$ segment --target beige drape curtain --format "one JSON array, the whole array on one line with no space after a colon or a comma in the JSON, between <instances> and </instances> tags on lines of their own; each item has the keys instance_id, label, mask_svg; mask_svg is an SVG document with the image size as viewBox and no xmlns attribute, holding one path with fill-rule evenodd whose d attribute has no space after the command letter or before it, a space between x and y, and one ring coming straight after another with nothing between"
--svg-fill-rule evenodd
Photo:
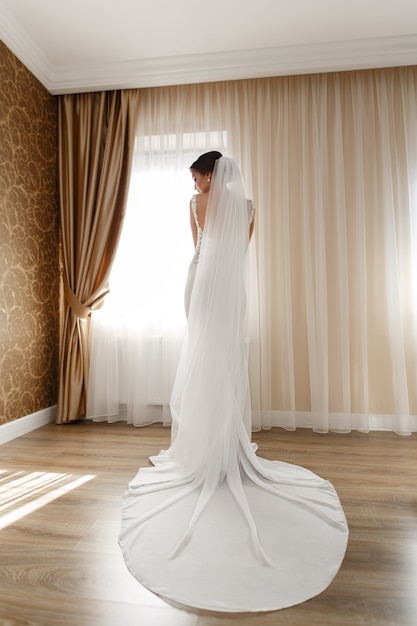
<instances>
[{"instance_id":1,"label":"beige drape curtain","mask_svg":"<svg viewBox=\"0 0 417 626\"><path fill-rule=\"evenodd\" d=\"M141 90L141 108L138 127L138 144L167 151L162 163L182 154L170 150L173 137L177 147L188 133L197 134L212 142L206 149L220 149L240 163L247 190L257 207L255 235L259 306L258 346L251 342L259 362L251 374L260 416L254 415L253 428L308 426L319 432L382 429L408 434L417 430L417 72L416 66L362 71L268 78ZM116 364L120 375L95 375L97 406L91 406L91 417L117 419L127 412L127 420L136 415L124 390L129 372L138 377L131 361L124 371L116 349L110 358L104 354L104 336L96 332L97 364ZM158 400L169 401L169 393L150 393L157 385L164 362L152 380L145 380L137 425L152 422L151 410ZM182 243L174 237L171 248L163 247L167 275ZM156 188L151 201L145 203L145 212L161 213L160 191ZM178 206L166 202L168 215L187 215L188 203ZM134 284L144 303L147 299L138 267ZM164 335L150 337L164 353ZM135 380L128 387L138 389L143 381ZM153 242L160 255L159 236ZM168 223L160 217L161 230ZM162 167L158 184L164 181ZM149 376L149 358L144 373ZM188 242L188 224L184 236ZM108 326L102 325L108 337Z\"/></svg>"},{"instance_id":2,"label":"beige drape curtain","mask_svg":"<svg viewBox=\"0 0 417 626\"><path fill-rule=\"evenodd\" d=\"M61 256L64 299L62 313L58 403L56 422L61 423L77 420L86 414L86 382L88 378L89 355L88 350L88 329L90 312L101 305L108 290L109 273L116 249L124 214L129 183L138 108L138 91L126 91L70 95L62 96L59 101L59 182L61 229Z\"/></svg>"},{"instance_id":3,"label":"beige drape curtain","mask_svg":"<svg viewBox=\"0 0 417 626\"><path fill-rule=\"evenodd\" d=\"M278 425L290 429L300 426L312 427L316 432L385 429L406 435L417 430L417 67L406 67L235 82L229 86L227 126L233 139L232 152L241 162L246 180L251 182L252 195L258 207L257 230L263 376L261 382L264 404L272 409L269 421L265 418L261 426Z\"/></svg>"}]
</instances>

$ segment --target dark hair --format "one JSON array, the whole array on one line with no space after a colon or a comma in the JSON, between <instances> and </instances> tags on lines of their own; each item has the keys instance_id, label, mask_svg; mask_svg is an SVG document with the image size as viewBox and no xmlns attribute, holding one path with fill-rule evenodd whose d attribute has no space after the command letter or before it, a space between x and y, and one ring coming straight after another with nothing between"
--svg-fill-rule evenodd
<instances>
[{"instance_id":1,"label":"dark hair","mask_svg":"<svg viewBox=\"0 0 417 626\"><path fill-rule=\"evenodd\" d=\"M202 174L206 174L213 171L216 160L217 160L223 156L220 152L216 151L211 151L201 155L189 168Z\"/></svg>"}]
</instances>

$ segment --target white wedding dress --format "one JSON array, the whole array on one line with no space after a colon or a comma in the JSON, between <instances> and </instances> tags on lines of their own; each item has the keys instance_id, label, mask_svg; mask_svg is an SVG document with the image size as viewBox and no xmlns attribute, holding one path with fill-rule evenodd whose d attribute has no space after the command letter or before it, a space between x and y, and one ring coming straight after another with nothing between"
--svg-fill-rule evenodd
<instances>
[{"instance_id":1,"label":"white wedding dress","mask_svg":"<svg viewBox=\"0 0 417 626\"><path fill-rule=\"evenodd\" d=\"M345 516L336 492L330 482L301 467L260 458L250 440L250 400L246 351L244 337L246 267L249 225L252 215L238 167L233 160L223 157L215 165L203 234L197 223L199 239L188 277L185 296L188 324L171 401L173 421L170 447L151 459L154 466L140 469L124 496L120 544L128 569L143 585L165 599L196 608L230 612L271 611L300 603L322 592L336 575L345 554L348 532Z\"/></svg>"}]
</instances>

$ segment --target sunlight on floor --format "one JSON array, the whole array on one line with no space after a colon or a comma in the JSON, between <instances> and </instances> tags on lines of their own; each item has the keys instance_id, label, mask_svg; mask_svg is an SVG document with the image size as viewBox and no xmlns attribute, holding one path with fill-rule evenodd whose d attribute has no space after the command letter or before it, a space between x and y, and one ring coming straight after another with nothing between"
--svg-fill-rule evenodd
<instances>
[{"instance_id":1,"label":"sunlight on floor","mask_svg":"<svg viewBox=\"0 0 417 626\"><path fill-rule=\"evenodd\" d=\"M95 475L85 475L65 474L50 472L33 472L0 470L0 529L4 528L87 482L95 478Z\"/></svg>"},{"instance_id":2,"label":"sunlight on floor","mask_svg":"<svg viewBox=\"0 0 417 626\"><path fill-rule=\"evenodd\" d=\"M408 578L409 591L410 603L410 609L413 616L417 616L417 594L414 592L417 588L417 534L413 531L411 540L407 547L407 555L403 555L406 562L407 556L410 560L410 570Z\"/></svg>"}]
</instances>

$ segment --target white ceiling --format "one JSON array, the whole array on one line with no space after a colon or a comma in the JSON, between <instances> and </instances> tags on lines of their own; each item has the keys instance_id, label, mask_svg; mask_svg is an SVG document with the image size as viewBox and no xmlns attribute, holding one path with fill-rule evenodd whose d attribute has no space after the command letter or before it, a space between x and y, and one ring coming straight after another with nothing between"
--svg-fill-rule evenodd
<instances>
[{"instance_id":1,"label":"white ceiling","mask_svg":"<svg viewBox=\"0 0 417 626\"><path fill-rule=\"evenodd\" d=\"M46 87L52 94L200 82L315 72L417 64L417 0L210 0L206 1L190 0L0 0L0 38Z\"/></svg>"}]
</instances>

